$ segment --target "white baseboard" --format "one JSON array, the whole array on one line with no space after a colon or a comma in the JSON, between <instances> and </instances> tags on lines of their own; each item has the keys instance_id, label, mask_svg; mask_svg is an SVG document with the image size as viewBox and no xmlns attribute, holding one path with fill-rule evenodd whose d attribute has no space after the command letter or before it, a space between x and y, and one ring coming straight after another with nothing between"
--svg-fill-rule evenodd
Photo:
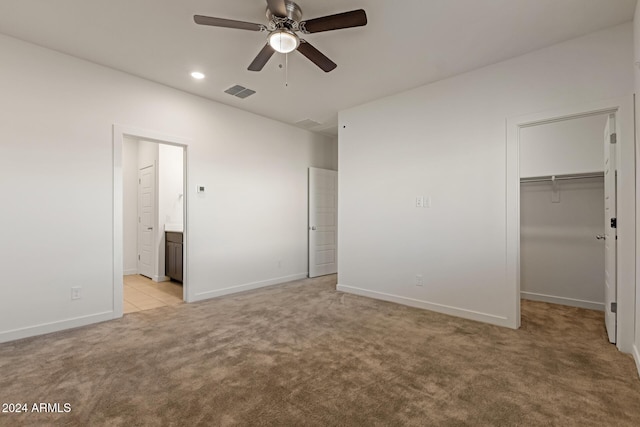
<instances>
[{"instance_id":1,"label":"white baseboard","mask_svg":"<svg viewBox=\"0 0 640 427\"><path fill-rule=\"evenodd\" d=\"M640 351L637 345L633 345L633 355L636 365L639 376L640 376Z\"/></svg>"},{"instance_id":2,"label":"white baseboard","mask_svg":"<svg viewBox=\"0 0 640 427\"><path fill-rule=\"evenodd\" d=\"M529 300L537 301L570 306L589 309L595 310L604 311L604 303L601 303L583 300L548 295L521 291L521 298Z\"/></svg>"},{"instance_id":3,"label":"white baseboard","mask_svg":"<svg viewBox=\"0 0 640 427\"><path fill-rule=\"evenodd\" d=\"M154 275L151 279L155 282L164 282L169 281L172 279L168 276L158 276Z\"/></svg>"},{"instance_id":4,"label":"white baseboard","mask_svg":"<svg viewBox=\"0 0 640 427\"><path fill-rule=\"evenodd\" d=\"M127 270L124 270L123 273L124 276L129 275L137 275L138 273L137 269L131 269Z\"/></svg>"},{"instance_id":5,"label":"white baseboard","mask_svg":"<svg viewBox=\"0 0 640 427\"><path fill-rule=\"evenodd\" d=\"M193 299L191 299L187 302L194 302L231 294L237 293L260 288L275 285L292 281L304 279L308 277L308 272L293 275L280 277L267 280L229 287L216 290L203 292L195 294Z\"/></svg>"},{"instance_id":6,"label":"white baseboard","mask_svg":"<svg viewBox=\"0 0 640 427\"><path fill-rule=\"evenodd\" d=\"M115 315L113 311L99 313L53 322L1 332L0 333L0 343L31 337L83 326L115 319Z\"/></svg>"},{"instance_id":7,"label":"white baseboard","mask_svg":"<svg viewBox=\"0 0 640 427\"><path fill-rule=\"evenodd\" d=\"M338 284L337 290L343 292L396 303L459 317L505 327L514 328L514 322L506 317L499 316L435 303L401 296L374 291Z\"/></svg>"}]
</instances>

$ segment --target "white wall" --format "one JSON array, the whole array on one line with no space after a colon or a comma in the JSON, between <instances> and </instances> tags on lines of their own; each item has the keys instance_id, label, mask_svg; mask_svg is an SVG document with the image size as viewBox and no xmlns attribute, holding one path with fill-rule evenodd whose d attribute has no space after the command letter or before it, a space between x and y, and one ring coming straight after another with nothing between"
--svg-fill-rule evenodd
<instances>
[{"instance_id":1,"label":"white wall","mask_svg":"<svg viewBox=\"0 0 640 427\"><path fill-rule=\"evenodd\" d=\"M165 144L159 144L159 201L158 205L159 213L159 222L163 230L165 224L183 224L183 202L184 198L183 161L183 148Z\"/></svg>"},{"instance_id":2,"label":"white wall","mask_svg":"<svg viewBox=\"0 0 640 427\"><path fill-rule=\"evenodd\" d=\"M340 112L339 145L340 183L339 190L339 289L426 308L501 325L513 326L516 300L510 295L513 284L506 281L506 118L546 110L564 108L592 101L631 95L634 88L629 64L632 53L632 25L626 24L547 48L472 72ZM431 196L432 208L415 207L415 196ZM416 275L422 275L423 286L415 286Z\"/></svg>"},{"instance_id":3,"label":"white wall","mask_svg":"<svg viewBox=\"0 0 640 427\"><path fill-rule=\"evenodd\" d=\"M524 298L593 309L604 310L604 241L595 239L596 234L604 234L604 178L591 178L559 182L558 187L560 197L557 203L552 202L552 186L551 182L523 183L521 187L520 199L521 203L521 291Z\"/></svg>"},{"instance_id":4,"label":"white wall","mask_svg":"<svg viewBox=\"0 0 640 427\"><path fill-rule=\"evenodd\" d=\"M183 203L184 199L183 160L183 148L165 144L159 144L158 177L158 226L157 243L158 265L156 277L165 279L165 224L178 225L183 225Z\"/></svg>"},{"instance_id":5,"label":"white wall","mask_svg":"<svg viewBox=\"0 0 640 427\"><path fill-rule=\"evenodd\" d=\"M333 144L332 145L333 150L331 154L331 160L334 166L334 170L337 170L339 162L339 151L338 146L339 146L338 142L338 138L337 136L331 139L331 140Z\"/></svg>"},{"instance_id":6,"label":"white wall","mask_svg":"<svg viewBox=\"0 0 640 427\"><path fill-rule=\"evenodd\" d=\"M603 171L604 159L603 136L607 118L606 114L596 115L523 128L520 132L520 177L530 177Z\"/></svg>"},{"instance_id":7,"label":"white wall","mask_svg":"<svg viewBox=\"0 0 640 427\"><path fill-rule=\"evenodd\" d=\"M114 318L113 124L179 136L188 141L188 182L207 186L207 193L196 195L194 185L188 188L189 233L188 288L190 301L306 276L307 268L307 167L333 168L331 139L213 102L5 36L0 36L0 128L2 132L0 163L0 194L13 202L2 220L7 226L0 247L0 258L5 265L3 280L12 285L0 287L0 341ZM82 286L82 299L71 301L71 286Z\"/></svg>"},{"instance_id":8,"label":"white wall","mask_svg":"<svg viewBox=\"0 0 640 427\"><path fill-rule=\"evenodd\" d=\"M159 155L158 144L151 141L143 140L138 140L138 170L141 169L152 166L157 166L158 158Z\"/></svg>"},{"instance_id":9,"label":"white wall","mask_svg":"<svg viewBox=\"0 0 640 427\"><path fill-rule=\"evenodd\" d=\"M137 201L138 165L138 149L137 140L130 138L126 138L123 147L123 253L123 273L126 275L133 274L137 274Z\"/></svg>"}]
</instances>

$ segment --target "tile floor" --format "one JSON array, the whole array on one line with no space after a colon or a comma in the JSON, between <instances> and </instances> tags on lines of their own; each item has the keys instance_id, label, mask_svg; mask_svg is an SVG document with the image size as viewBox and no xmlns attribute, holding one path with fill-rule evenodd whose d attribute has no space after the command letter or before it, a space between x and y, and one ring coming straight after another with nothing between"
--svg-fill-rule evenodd
<instances>
[{"instance_id":1,"label":"tile floor","mask_svg":"<svg viewBox=\"0 0 640 427\"><path fill-rule=\"evenodd\" d=\"M183 302L183 289L181 284L173 281L167 282L153 282L152 280L140 275L128 275L123 277L124 287L124 303L123 310L125 314L166 306L180 304Z\"/></svg>"}]
</instances>

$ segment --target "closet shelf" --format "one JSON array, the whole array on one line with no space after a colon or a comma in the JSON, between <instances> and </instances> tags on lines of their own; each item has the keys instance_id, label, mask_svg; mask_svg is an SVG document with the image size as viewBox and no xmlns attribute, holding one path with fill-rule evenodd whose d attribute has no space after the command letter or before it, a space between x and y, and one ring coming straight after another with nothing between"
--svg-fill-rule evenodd
<instances>
[{"instance_id":1,"label":"closet shelf","mask_svg":"<svg viewBox=\"0 0 640 427\"><path fill-rule=\"evenodd\" d=\"M544 176L531 177L521 178L519 183L540 182L544 182L549 181L551 182L565 180L583 179L594 178L600 178L604 177L604 172L590 172L592 173L568 174L563 174Z\"/></svg>"}]
</instances>

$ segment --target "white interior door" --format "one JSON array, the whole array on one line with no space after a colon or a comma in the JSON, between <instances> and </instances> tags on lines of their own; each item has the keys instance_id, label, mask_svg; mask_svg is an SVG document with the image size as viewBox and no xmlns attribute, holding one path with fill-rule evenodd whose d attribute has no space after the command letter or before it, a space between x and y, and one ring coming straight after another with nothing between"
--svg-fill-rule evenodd
<instances>
[{"instance_id":1,"label":"white interior door","mask_svg":"<svg viewBox=\"0 0 640 427\"><path fill-rule=\"evenodd\" d=\"M337 201L338 175L337 171L314 168L309 168L309 234L308 238L309 244L309 277L314 277L337 273Z\"/></svg>"},{"instance_id":2,"label":"white interior door","mask_svg":"<svg viewBox=\"0 0 640 427\"><path fill-rule=\"evenodd\" d=\"M607 121L604 134L604 180L605 210L604 238L605 244L605 320L606 328L609 340L612 344L616 342L616 311L617 291L616 272L617 264L616 191L617 187L616 176L616 172L615 115L611 114Z\"/></svg>"},{"instance_id":3,"label":"white interior door","mask_svg":"<svg viewBox=\"0 0 640 427\"><path fill-rule=\"evenodd\" d=\"M152 278L154 267L153 263L154 257L154 246L155 235L154 231L155 181L155 167L152 165L139 170L138 199L138 263L137 268L139 274Z\"/></svg>"}]
</instances>

